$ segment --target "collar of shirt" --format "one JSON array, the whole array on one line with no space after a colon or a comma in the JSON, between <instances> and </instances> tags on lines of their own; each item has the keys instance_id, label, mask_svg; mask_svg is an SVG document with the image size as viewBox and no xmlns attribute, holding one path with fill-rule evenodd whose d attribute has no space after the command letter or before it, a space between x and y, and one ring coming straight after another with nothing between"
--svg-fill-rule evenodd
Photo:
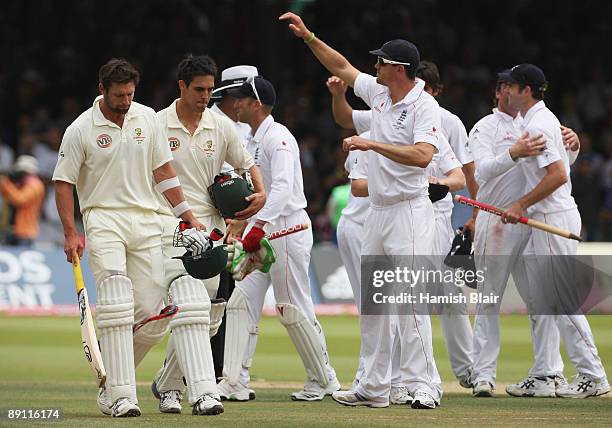
<instances>
[{"instance_id":1,"label":"collar of shirt","mask_svg":"<svg viewBox=\"0 0 612 428\"><path fill-rule=\"evenodd\" d=\"M176 99L172 104L168 112L167 120L168 124L168 128L175 128L184 130L188 135L189 132L184 126L179 119L176 108L178 100L180 99ZM211 114L207 107L202 114L198 126L195 131L193 135L195 135L203 129L215 129L215 124Z\"/></svg>"},{"instance_id":2,"label":"collar of shirt","mask_svg":"<svg viewBox=\"0 0 612 428\"><path fill-rule=\"evenodd\" d=\"M261 141L272 124L273 122L274 124L274 119L272 115L268 115L260 125L255 133L255 135L250 134L250 139L256 143L262 142Z\"/></svg>"},{"instance_id":3,"label":"collar of shirt","mask_svg":"<svg viewBox=\"0 0 612 428\"><path fill-rule=\"evenodd\" d=\"M524 117L523 121L525 126L526 126L537 112L545 108L546 107L544 101L540 100L529 109Z\"/></svg>"},{"instance_id":4,"label":"collar of shirt","mask_svg":"<svg viewBox=\"0 0 612 428\"><path fill-rule=\"evenodd\" d=\"M106 118L101 111L100 104L104 96L100 95L96 97L93 103L93 114L94 122L95 126L101 126L105 125L117 127L118 129L118 125L111 121ZM141 113L135 109L133 103L125 116L125 123L132 119L141 115Z\"/></svg>"},{"instance_id":5,"label":"collar of shirt","mask_svg":"<svg viewBox=\"0 0 612 428\"><path fill-rule=\"evenodd\" d=\"M507 122L512 122L516 119L510 115L506 113L501 111L497 108L495 108L491 111L493 111L493 114L499 117L503 120Z\"/></svg>"},{"instance_id":6,"label":"collar of shirt","mask_svg":"<svg viewBox=\"0 0 612 428\"><path fill-rule=\"evenodd\" d=\"M424 90L425 82L418 78L415 81L415 86L406 94L404 98L393 105L394 107L403 104L408 105L415 102L421 95ZM389 92L389 97L391 96Z\"/></svg>"}]
</instances>

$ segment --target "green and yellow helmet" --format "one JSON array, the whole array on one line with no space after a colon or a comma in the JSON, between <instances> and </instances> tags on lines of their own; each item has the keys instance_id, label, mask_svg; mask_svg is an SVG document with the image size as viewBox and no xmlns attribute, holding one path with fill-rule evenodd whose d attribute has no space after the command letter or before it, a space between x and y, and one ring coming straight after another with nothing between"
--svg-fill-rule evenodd
<instances>
[{"instance_id":1,"label":"green and yellow helmet","mask_svg":"<svg viewBox=\"0 0 612 428\"><path fill-rule=\"evenodd\" d=\"M254 193L252 184L244 178L233 172L223 172L215 177L212 185L208 187L209 194L214 205L223 217L233 219L236 213L243 210L248 207L249 203L245 198Z\"/></svg>"}]
</instances>

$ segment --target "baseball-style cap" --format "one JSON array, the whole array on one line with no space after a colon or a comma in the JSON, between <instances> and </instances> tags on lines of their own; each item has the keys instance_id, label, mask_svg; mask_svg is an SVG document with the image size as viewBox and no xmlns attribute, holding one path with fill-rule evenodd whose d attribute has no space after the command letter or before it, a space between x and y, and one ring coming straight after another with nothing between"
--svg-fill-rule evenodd
<instances>
[{"instance_id":1,"label":"baseball-style cap","mask_svg":"<svg viewBox=\"0 0 612 428\"><path fill-rule=\"evenodd\" d=\"M534 90L544 92L547 88L547 82L543 71L535 65L531 64L520 64L513 67L509 70L509 83L517 83L523 85L530 86Z\"/></svg>"},{"instance_id":2,"label":"baseball-style cap","mask_svg":"<svg viewBox=\"0 0 612 428\"><path fill-rule=\"evenodd\" d=\"M242 85L228 90L228 95L238 98L252 97L258 100L263 104L274 106L276 99L276 93L272 83L260 76L248 78Z\"/></svg>"},{"instance_id":3,"label":"baseball-style cap","mask_svg":"<svg viewBox=\"0 0 612 428\"><path fill-rule=\"evenodd\" d=\"M403 63L410 64L409 67L415 69L419 66L420 60L420 55L416 46L411 42L401 39L396 39L384 43L380 49L369 51L370 54L378 56L390 60Z\"/></svg>"},{"instance_id":4,"label":"baseball-style cap","mask_svg":"<svg viewBox=\"0 0 612 428\"><path fill-rule=\"evenodd\" d=\"M239 86L246 81L250 77L258 76L258 71L255 66L247 65L239 65L237 66L230 67L222 71L221 78L221 82L219 86L213 90L211 98L213 100L222 98L227 89Z\"/></svg>"},{"instance_id":5,"label":"baseball-style cap","mask_svg":"<svg viewBox=\"0 0 612 428\"><path fill-rule=\"evenodd\" d=\"M512 83L513 81L510 75L510 73L511 69L506 69L496 74L498 75L497 76L497 82L500 83Z\"/></svg>"}]
</instances>

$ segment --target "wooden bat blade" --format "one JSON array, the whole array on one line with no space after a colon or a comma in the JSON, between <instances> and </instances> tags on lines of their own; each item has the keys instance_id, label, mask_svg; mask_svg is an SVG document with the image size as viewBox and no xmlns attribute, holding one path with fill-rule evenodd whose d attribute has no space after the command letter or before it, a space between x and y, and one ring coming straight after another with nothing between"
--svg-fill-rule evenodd
<instances>
[{"instance_id":1,"label":"wooden bat blade","mask_svg":"<svg viewBox=\"0 0 612 428\"><path fill-rule=\"evenodd\" d=\"M91 370L97 380L98 386L101 387L105 384L106 378L106 373L102 359L91 312L86 288L85 288L79 261L77 256L73 265L79 308L83 351L88 362Z\"/></svg>"}]
</instances>

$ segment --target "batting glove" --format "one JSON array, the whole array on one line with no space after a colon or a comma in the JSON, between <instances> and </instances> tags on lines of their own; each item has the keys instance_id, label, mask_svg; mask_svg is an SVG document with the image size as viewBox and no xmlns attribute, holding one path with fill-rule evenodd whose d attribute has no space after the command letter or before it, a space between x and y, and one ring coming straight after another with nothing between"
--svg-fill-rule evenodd
<instances>
[{"instance_id":1,"label":"batting glove","mask_svg":"<svg viewBox=\"0 0 612 428\"><path fill-rule=\"evenodd\" d=\"M259 250L261 247L261 242L260 244L261 239L265 237L265 232L261 227L257 226L253 226L250 230L242 240L244 250L250 253Z\"/></svg>"},{"instance_id":2,"label":"batting glove","mask_svg":"<svg viewBox=\"0 0 612 428\"><path fill-rule=\"evenodd\" d=\"M193 257L197 257L212 248L212 242L210 238L210 234L204 231L195 229L196 228L191 228L183 231L183 246L191 252Z\"/></svg>"}]
</instances>

